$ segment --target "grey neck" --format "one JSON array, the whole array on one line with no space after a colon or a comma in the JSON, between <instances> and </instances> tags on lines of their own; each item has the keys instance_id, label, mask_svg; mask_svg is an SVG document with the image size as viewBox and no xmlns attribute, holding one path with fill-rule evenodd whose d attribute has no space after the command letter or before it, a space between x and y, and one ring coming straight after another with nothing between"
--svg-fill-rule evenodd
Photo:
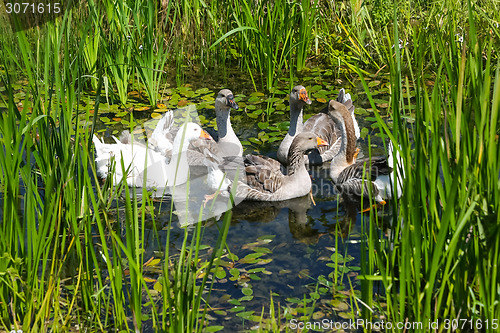
<instances>
[{"instance_id":1,"label":"grey neck","mask_svg":"<svg viewBox=\"0 0 500 333\"><path fill-rule=\"evenodd\" d=\"M304 152L297 149L293 149L295 148L293 144L292 145L289 150L288 155L288 166L287 175L290 176L298 172L298 171L301 167L305 169L304 157L305 159Z\"/></svg>"},{"instance_id":2,"label":"grey neck","mask_svg":"<svg viewBox=\"0 0 500 333\"><path fill-rule=\"evenodd\" d=\"M221 109L217 110L216 111L216 119L218 130L219 139L223 139L224 138L229 134L234 134L234 132L231 125L230 118L230 113L229 109L225 110Z\"/></svg>"}]
</instances>

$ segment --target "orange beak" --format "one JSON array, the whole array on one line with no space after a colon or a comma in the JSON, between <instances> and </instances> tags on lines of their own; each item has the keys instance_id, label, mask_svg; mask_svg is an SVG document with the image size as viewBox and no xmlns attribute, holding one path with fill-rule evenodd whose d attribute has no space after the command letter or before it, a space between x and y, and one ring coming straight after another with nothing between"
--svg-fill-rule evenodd
<instances>
[{"instance_id":1,"label":"orange beak","mask_svg":"<svg viewBox=\"0 0 500 333\"><path fill-rule=\"evenodd\" d=\"M317 145L318 147L323 146L329 146L329 144L324 140L318 137L317 138Z\"/></svg>"},{"instance_id":2,"label":"orange beak","mask_svg":"<svg viewBox=\"0 0 500 333\"><path fill-rule=\"evenodd\" d=\"M307 92L305 88L302 88L299 92L299 100L301 100L307 104L311 104L312 103L308 96Z\"/></svg>"},{"instance_id":3,"label":"orange beak","mask_svg":"<svg viewBox=\"0 0 500 333\"><path fill-rule=\"evenodd\" d=\"M202 139L209 140L213 139L211 137L206 131L202 130L199 137Z\"/></svg>"}]
</instances>

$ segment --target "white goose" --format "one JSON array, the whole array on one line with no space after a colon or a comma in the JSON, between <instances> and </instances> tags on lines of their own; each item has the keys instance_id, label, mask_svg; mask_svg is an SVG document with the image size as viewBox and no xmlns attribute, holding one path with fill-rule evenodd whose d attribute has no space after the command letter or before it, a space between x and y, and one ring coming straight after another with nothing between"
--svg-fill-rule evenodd
<instances>
[{"instance_id":1,"label":"white goose","mask_svg":"<svg viewBox=\"0 0 500 333\"><path fill-rule=\"evenodd\" d=\"M188 177L187 150L189 143L195 139L202 138L206 140L210 140L210 136L198 125L193 123L186 123L179 128L172 145L172 151L173 155L169 164L164 155L149 148L139 143L124 143L114 137L116 144L106 144L94 135L93 140L96 151L97 172L100 177L105 178L108 176L112 159L114 158L116 162L113 174L113 179L116 184L125 176L128 185L134 187L151 187L162 188L166 186L173 186L182 184L186 182ZM123 163L124 169L121 168Z\"/></svg>"},{"instance_id":2,"label":"white goose","mask_svg":"<svg viewBox=\"0 0 500 333\"><path fill-rule=\"evenodd\" d=\"M218 141L194 140L192 141L188 151L188 159L189 165L204 165L205 158L203 151L208 148L211 153L220 157L231 156L242 156L243 150L242 146L232 127L230 119L230 108L238 109L238 105L235 103L233 93L228 89L222 89L219 92L215 101L215 107L216 119L218 130ZM148 141L149 147L169 158L172 155L173 141L177 129L174 125L174 113L171 111L165 114L160 120Z\"/></svg>"}]
</instances>

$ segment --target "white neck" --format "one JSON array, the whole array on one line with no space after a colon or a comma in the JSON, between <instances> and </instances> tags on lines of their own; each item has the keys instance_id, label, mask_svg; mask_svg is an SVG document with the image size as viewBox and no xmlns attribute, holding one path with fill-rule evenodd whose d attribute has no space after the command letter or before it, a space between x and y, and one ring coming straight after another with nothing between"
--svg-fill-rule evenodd
<instances>
[{"instance_id":1,"label":"white neck","mask_svg":"<svg viewBox=\"0 0 500 333\"><path fill-rule=\"evenodd\" d=\"M185 125L184 125L179 128L179 130L176 135L173 142L173 151L172 149L173 154L177 154L180 152L186 152L188 148L189 144L189 140L187 138L188 135L187 130Z\"/></svg>"}]
</instances>

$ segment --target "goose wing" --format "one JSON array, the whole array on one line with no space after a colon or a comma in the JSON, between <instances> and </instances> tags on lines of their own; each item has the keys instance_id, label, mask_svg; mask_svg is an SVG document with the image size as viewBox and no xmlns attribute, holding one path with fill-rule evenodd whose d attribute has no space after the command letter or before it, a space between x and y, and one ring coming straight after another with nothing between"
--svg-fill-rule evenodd
<instances>
[{"instance_id":1,"label":"goose wing","mask_svg":"<svg viewBox=\"0 0 500 333\"><path fill-rule=\"evenodd\" d=\"M283 183L284 176L281 170L281 166L279 162L267 157L258 155L248 155L244 158L247 186L260 192L270 194L275 192L280 189Z\"/></svg>"},{"instance_id":2,"label":"goose wing","mask_svg":"<svg viewBox=\"0 0 500 333\"><path fill-rule=\"evenodd\" d=\"M178 130L178 128L174 126L174 111L169 111L160 119L157 125L151 135L148 141L149 147L159 152L166 157L170 159L172 155L173 142Z\"/></svg>"},{"instance_id":3,"label":"goose wing","mask_svg":"<svg viewBox=\"0 0 500 333\"><path fill-rule=\"evenodd\" d=\"M371 158L371 164L369 160L361 160L345 168L339 175L337 179L337 184L343 184L348 182L353 179L357 179L362 180L364 175L367 177L371 175L370 181L375 181L379 176L384 175L388 175L392 172L392 168L389 166L387 158L383 157Z\"/></svg>"},{"instance_id":4,"label":"goose wing","mask_svg":"<svg viewBox=\"0 0 500 333\"><path fill-rule=\"evenodd\" d=\"M341 130L335 123L328 114L328 104L321 112L309 118L304 124L303 131L307 131L315 133L319 137L327 142L330 145L321 147L311 152L308 157L308 162L311 164L320 164L333 158L337 154L340 146L337 141L341 136ZM343 88L339 90L339 94L336 100L337 101L344 104L352 116L355 122L354 113L354 106L350 95L345 93ZM356 136L359 137L359 128L356 132ZM357 127L357 122L355 127Z\"/></svg>"},{"instance_id":5,"label":"goose wing","mask_svg":"<svg viewBox=\"0 0 500 333\"><path fill-rule=\"evenodd\" d=\"M334 144L341 135L340 129L336 125L332 119L328 115L323 113L319 113L308 119L304 125L304 131L312 132L329 144L328 146L322 146L312 151L309 155L309 163L316 164L320 164L333 158L338 151L339 147Z\"/></svg>"}]
</instances>

